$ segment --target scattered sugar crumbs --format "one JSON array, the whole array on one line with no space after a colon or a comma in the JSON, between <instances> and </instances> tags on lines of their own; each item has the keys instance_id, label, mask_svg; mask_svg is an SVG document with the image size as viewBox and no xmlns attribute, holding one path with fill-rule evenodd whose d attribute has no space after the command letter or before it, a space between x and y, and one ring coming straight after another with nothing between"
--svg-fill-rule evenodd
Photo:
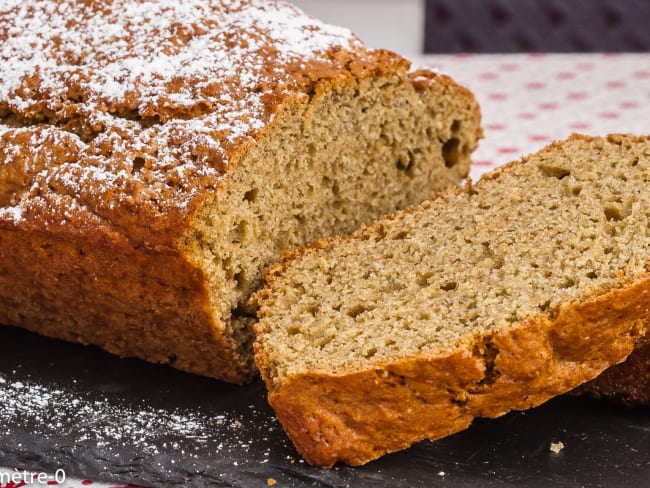
<instances>
[{"instance_id":1,"label":"scattered sugar crumbs","mask_svg":"<svg viewBox=\"0 0 650 488\"><path fill-rule=\"evenodd\" d=\"M85 393L77 393L68 389L58 389L26 381L19 381L0 375L0 424L26 428L44 438L63 439L78 445L88 445L109 450L123 446L132 446L149 456L172 451L180 456L197 458L207 453L238 456L248 454L255 443L255 452L262 452L263 462L267 462L271 453L272 442L268 434L278 430L276 419L250 405L247 414L230 414L212 415L186 411L157 409L146 405L136 406L107 397L91 398Z\"/></svg>"}]
</instances>

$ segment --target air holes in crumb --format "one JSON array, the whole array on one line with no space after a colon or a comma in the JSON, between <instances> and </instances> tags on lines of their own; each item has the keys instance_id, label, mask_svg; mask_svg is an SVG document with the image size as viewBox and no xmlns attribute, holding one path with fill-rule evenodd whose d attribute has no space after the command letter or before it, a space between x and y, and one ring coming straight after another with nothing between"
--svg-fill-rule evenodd
<instances>
[{"instance_id":1,"label":"air holes in crumb","mask_svg":"<svg viewBox=\"0 0 650 488\"><path fill-rule=\"evenodd\" d=\"M244 195L243 200L249 202L255 202L256 199L258 194L258 190L254 188L255 189L248 190Z\"/></svg>"},{"instance_id":2,"label":"air holes in crumb","mask_svg":"<svg viewBox=\"0 0 650 488\"><path fill-rule=\"evenodd\" d=\"M564 277L564 279L561 285L559 286L562 288L570 288L576 285L576 283L574 279L570 277Z\"/></svg>"},{"instance_id":3,"label":"air holes in crumb","mask_svg":"<svg viewBox=\"0 0 650 488\"><path fill-rule=\"evenodd\" d=\"M505 260L503 257L499 256L493 256L492 259L492 269L497 270L501 269L504 265L505 264Z\"/></svg>"},{"instance_id":4,"label":"air holes in crumb","mask_svg":"<svg viewBox=\"0 0 650 488\"><path fill-rule=\"evenodd\" d=\"M237 288L240 289L244 289L245 281L245 275L243 271L238 271L240 272L235 273L233 277L233 278L237 284Z\"/></svg>"},{"instance_id":5,"label":"air holes in crumb","mask_svg":"<svg viewBox=\"0 0 650 488\"><path fill-rule=\"evenodd\" d=\"M586 274L586 276L587 278L592 279L597 279L597 273L594 271L592 271Z\"/></svg>"},{"instance_id":6,"label":"air holes in crumb","mask_svg":"<svg viewBox=\"0 0 650 488\"><path fill-rule=\"evenodd\" d=\"M222 260L222 266L224 271L226 275L229 279L233 277L234 273L232 269L232 259L229 257L227 257Z\"/></svg>"},{"instance_id":7,"label":"air holes in crumb","mask_svg":"<svg viewBox=\"0 0 650 488\"><path fill-rule=\"evenodd\" d=\"M445 142L442 148L442 153L446 168L450 168L456 166L460 161L459 139L455 138L452 138Z\"/></svg>"},{"instance_id":8,"label":"air holes in crumb","mask_svg":"<svg viewBox=\"0 0 650 488\"><path fill-rule=\"evenodd\" d=\"M445 291L451 291L455 290L458 286L458 283L455 281L448 281L440 285L440 288Z\"/></svg>"},{"instance_id":9,"label":"air holes in crumb","mask_svg":"<svg viewBox=\"0 0 650 488\"><path fill-rule=\"evenodd\" d=\"M571 188L571 194L574 196L579 196L582 190L582 187L580 186L575 186Z\"/></svg>"},{"instance_id":10,"label":"air holes in crumb","mask_svg":"<svg viewBox=\"0 0 650 488\"><path fill-rule=\"evenodd\" d=\"M355 318L361 314L370 310L373 308L369 308L362 305L358 304L349 309L346 313L349 317L354 318Z\"/></svg>"},{"instance_id":11,"label":"air holes in crumb","mask_svg":"<svg viewBox=\"0 0 650 488\"><path fill-rule=\"evenodd\" d=\"M308 306L305 311L309 314L313 316L315 316L318 312L320 308L320 304L316 303Z\"/></svg>"},{"instance_id":12,"label":"air holes in crumb","mask_svg":"<svg viewBox=\"0 0 650 488\"><path fill-rule=\"evenodd\" d=\"M450 129L452 134L456 134L460 131L461 127L461 121L457 120L454 120L452 124Z\"/></svg>"},{"instance_id":13,"label":"air holes in crumb","mask_svg":"<svg viewBox=\"0 0 650 488\"><path fill-rule=\"evenodd\" d=\"M547 177L553 177L558 179L562 179L571 174L570 170L559 166L545 165L540 165L540 169L543 175Z\"/></svg>"},{"instance_id":14,"label":"air holes in crumb","mask_svg":"<svg viewBox=\"0 0 650 488\"><path fill-rule=\"evenodd\" d=\"M231 241L235 243L240 243L244 241L248 235L248 222L244 220L238 222L231 232Z\"/></svg>"},{"instance_id":15,"label":"air holes in crumb","mask_svg":"<svg viewBox=\"0 0 650 488\"><path fill-rule=\"evenodd\" d=\"M632 160L631 165L633 167L637 166L639 162L639 158L637 157Z\"/></svg>"},{"instance_id":16,"label":"air holes in crumb","mask_svg":"<svg viewBox=\"0 0 650 488\"><path fill-rule=\"evenodd\" d=\"M396 163L397 169L405 173L408 177L413 177L414 159L413 154L410 150L405 154L400 155Z\"/></svg>"},{"instance_id":17,"label":"air holes in crumb","mask_svg":"<svg viewBox=\"0 0 650 488\"><path fill-rule=\"evenodd\" d=\"M406 231L401 231L391 235L391 239L394 240L401 240L405 239L408 235L408 232Z\"/></svg>"},{"instance_id":18,"label":"air holes in crumb","mask_svg":"<svg viewBox=\"0 0 650 488\"><path fill-rule=\"evenodd\" d=\"M422 287L427 287L429 284L429 280L433 275L433 273L429 272L426 273L421 275L418 279L418 285Z\"/></svg>"},{"instance_id":19,"label":"air holes in crumb","mask_svg":"<svg viewBox=\"0 0 650 488\"><path fill-rule=\"evenodd\" d=\"M132 168L132 174L136 174L140 172L144 167L145 163L145 159L141 157L137 157L133 159Z\"/></svg>"},{"instance_id":20,"label":"air holes in crumb","mask_svg":"<svg viewBox=\"0 0 650 488\"><path fill-rule=\"evenodd\" d=\"M546 313L548 313L550 309L550 300L548 300L537 306L541 312Z\"/></svg>"},{"instance_id":21,"label":"air holes in crumb","mask_svg":"<svg viewBox=\"0 0 650 488\"><path fill-rule=\"evenodd\" d=\"M605 217L609 221L621 221L624 217L622 209L620 207L613 205L609 205L604 208Z\"/></svg>"},{"instance_id":22,"label":"air holes in crumb","mask_svg":"<svg viewBox=\"0 0 650 488\"><path fill-rule=\"evenodd\" d=\"M292 325L287 328L287 334L290 336L294 336L300 333L300 327L296 325Z\"/></svg>"},{"instance_id":23,"label":"air holes in crumb","mask_svg":"<svg viewBox=\"0 0 650 488\"><path fill-rule=\"evenodd\" d=\"M364 355L366 359L372 358L377 353L377 349L373 347L374 348L370 348Z\"/></svg>"}]
</instances>

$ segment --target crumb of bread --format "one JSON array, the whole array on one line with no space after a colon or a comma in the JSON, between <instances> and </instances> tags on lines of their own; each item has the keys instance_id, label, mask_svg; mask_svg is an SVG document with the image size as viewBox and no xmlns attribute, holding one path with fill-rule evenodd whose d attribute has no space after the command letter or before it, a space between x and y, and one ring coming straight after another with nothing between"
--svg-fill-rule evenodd
<instances>
[{"instance_id":1,"label":"crumb of bread","mask_svg":"<svg viewBox=\"0 0 650 488\"><path fill-rule=\"evenodd\" d=\"M273 478L268 478L267 480L267 484L268 486L272 486L276 485L277 481Z\"/></svg>"},{"instance_id":2,"label":"crumb of bread","mask_svg":"<svg viewBox=\"0 0 650 488\"><path fill-rule=\"evenodd\" d=\"M559 441L560 442L551 442L550 445L549 450L555 454L557 454L563 450L565 446L564 446L563 442Z\"/></svg>"}]
</instances>

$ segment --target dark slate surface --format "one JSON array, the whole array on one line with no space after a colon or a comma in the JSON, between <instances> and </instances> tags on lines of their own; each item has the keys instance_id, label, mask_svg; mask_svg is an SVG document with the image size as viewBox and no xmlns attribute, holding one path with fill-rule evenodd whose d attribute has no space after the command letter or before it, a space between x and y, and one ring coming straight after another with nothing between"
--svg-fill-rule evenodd
<instances>
[{"instance_id":1,"label":"dark slate surface","mask_svg":"<svg viewBox=\"0 0 650 488\"><path fill-rule=\"evenodd\" d=\"M237 387L134 360L121 360L92 347L84 347L47 339L8 327L0 327L0 423L0 465L53 471L63 466L70 476L159 487L267 486L267 478L275 478L279 487L331 486L398 487L552 486L556 487L645 486L650 478L650 410L626 411L607 404L579 398L561 397L529 412L515 412L496 420L477 420L469 430L436 442L422 442L408 450L387 456L360 468L337 467L331 471L314 468L301 461L266 405L263 385L258 381L246 387ZM549 451L550 442L562 441L566 447L557 455ZM28 404L41 394L47 401Z\"/></svg>"}]
</instances>

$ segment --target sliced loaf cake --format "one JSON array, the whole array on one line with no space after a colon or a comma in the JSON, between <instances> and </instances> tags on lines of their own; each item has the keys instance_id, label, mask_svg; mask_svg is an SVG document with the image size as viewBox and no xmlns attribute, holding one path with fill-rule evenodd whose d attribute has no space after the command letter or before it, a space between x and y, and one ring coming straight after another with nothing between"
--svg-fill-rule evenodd
<instances>
[{"instance_id":1,"label":"sliced loaf cake","mask_svg":"<svg viewBox=\"0 0 650 488\"><path fill-rule=\"evenodd\" d=\"M246 305L251 292L260 287L262 268L281 257L284 250L324 236L349 231L390 211L422 201L438 190L457 184L468 173L469 157L480 135L478 106L471 94L446 76L428 71L411 72L407 60L387 51L367 49L349 30L320 23L289 4L267 0L109 0L101 2L28 0L0 4L0 60L4 65L0 78L0 324L20 326L46 335L99 346L119 355L136 357L233 382L247 382L256 372L252 357L252 312Z\"/></svg>"},{"instance_id":2,"label":"sliced loaf cake","mask_svg":"<svg viewBox=\"0 0 650 488\"><path fill-rule=\"evenodd\" d=\"M650 139L614 135L604 139L575 136L485 176L478 184L446 192L418 207L389 216L347 237L322 240L296 252L267 271L267 286L253 298L260 307L255 348L257 362L269 391L269 400L290 438L308 462L327 467L340 460L355 466L425 438L436 439L466 428L476 416L495 417L514 409L528 409L593 378L609 366L625 359L645 330L650 311L650 278L647 256L650 243Z\"/></svg>"}]
</instances>

